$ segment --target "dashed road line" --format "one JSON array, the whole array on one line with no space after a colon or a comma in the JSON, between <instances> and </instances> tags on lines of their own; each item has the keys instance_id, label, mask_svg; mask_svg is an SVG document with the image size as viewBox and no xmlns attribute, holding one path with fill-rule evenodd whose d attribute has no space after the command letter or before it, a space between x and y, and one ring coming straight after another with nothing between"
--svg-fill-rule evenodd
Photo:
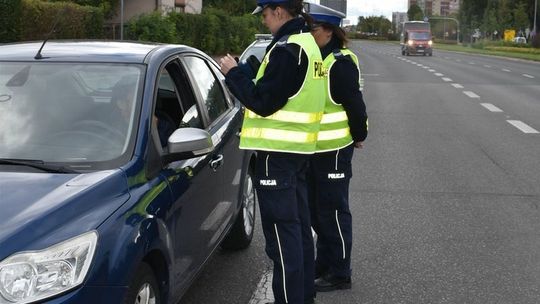
<instances>
[{"instance_id":1,"label":"dashed road line","mask_svg":"<svg viewBox=\"0 0 540 304\"><path fill-rule=\"evenodd\" d=\"M522 76L533 79L536 78L534 76L526 74L522 74Z\"/></svg>"},{"instance_id":2,"label":"dashed road line","mask_svg":"<svg viewBox=\"0 0 540 304\"><path fill-rule=\"evenodd\" d=\"M492 68L491 67L490 65L484 65L484 67L488 68Z\"/></svg>"},{"instance_id":3,"label":"dashed road line","mask_svg":"<svg viewBox=\"0 0 540 304\"><path fill-rule=\"evenodd\" d=\"M460 89L465 88L460 84L455 83L451 84L453 87Z\"/></svg>"},{"instance_id":4,"label":"dashed road line","mask_svg":"<svg viewBox=\"0 0 540 304\"><path fill-rule=\"evenodd\" d=\"M480 98L480 96L475 93L471 91L463 91L464 94L471 98Z\"/></svg>"},{"instance_id":5,"label":"dashed road line","mask_svg":"<svg viewBox=\"0 0 540 304\"><path fill-rule=\"evenodd\" d=\"M521 121L517 120L507 120L508 124L509 123L520 130L524 133L532 134L536 134L540 133L540 132L529 126Z\"/></svg>"},{"instance_id":6,"label":"dashed road line","mask_svg":"<svg viewBox=\"0 0 540 304\"><path fill-rule=\"evenodd\" d=\"M436 72L436 70L432 69L427 70L430 72Z\"/></svg>"},{"instance_id":7,"label":"dashed road line","mask_svg":"<svg viewBox=\"0 0 540 304\"><path fill-rule=\"evenodd\" d=\"M487 109L492 112L504 112L501 109L490 103L481 103L481 105Z\"/></svg>"},{"instance_id":8,"label":"dashed road line","mask_svg":"<svg viewBox=\"0 0 540 304\"><path fill-rule=\"evenodd\" d=\"M511 70L507 69L502 69L502 71L507 72L511 72Z\"/></svg>"},{"instance_id":9,"label":"dashed road line","mask_svg":"<svg viewBox=\"0 0 540 304\"><path fill-rule=\"evenodd\" d=\"M436 73L433 75L441 77L442 76L444 76L444 74L440 73Z\"/></svg>"},{"instance_id":10,"label":"dashed road line","mask_svg":"<svg viewBox=\"0 0 540 304\"><path fill-rule=\"evenodd\" d=\"M444 77L440 79L444 80L443 81L447 82L451 82L454 81L450 78Z\"/></svg>"}]
</instances>

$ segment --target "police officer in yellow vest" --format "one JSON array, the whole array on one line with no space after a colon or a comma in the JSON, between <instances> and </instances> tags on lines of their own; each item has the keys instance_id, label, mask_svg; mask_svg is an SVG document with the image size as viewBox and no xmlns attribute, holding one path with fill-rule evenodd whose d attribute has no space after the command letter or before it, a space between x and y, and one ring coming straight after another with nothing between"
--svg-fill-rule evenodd
<instances>
[{"instance_id":1,"label":"police officer in yellow vest","mask_svg":"<svg viewBox=\"0 0 540 304\"><path fill-rule=\"evenodd\" d=\"M317 152L310 161L310 205L312 213L312 224L317 235L316 274L315 288L321 292L351 288L351 271L352 219L349 207L349 183L352 175L351 162L355 147L360 148L367 135L367 120L366 109L360 87L360 71L356 55L346 47L347 40L344 31L339 27L344 14L321 5L310 3L307 9L309 14L315 21L312 32L321 50L327 75L325 84L326 92L326 102L317 143Z\"/></svg>"},{"instance_id":2,"label":"police officer in yellow vest","mask_svg":"<svg viewBox=\"0 0 540 304\"><path fill-rule=\"evenodd\" d=\"M266 241L266 252L274 264L272 286L276 303L291 303L295 304L314 303L314 247L310 223L310 213L308 205L306 175L309 158L315 151L325 101L323 61L318 47L306 24L310 18L303 10L303 2L298 0L257 0L258 6L254 13L262 13L263 22L269 29L274 37L267 49L254 82L239 68L233 58L229 55L221 59L221 70L226 76L227 85L246 107L239 148L256 150L255 180L261 215L261 220Z\"/></svg>"}]
</instances>

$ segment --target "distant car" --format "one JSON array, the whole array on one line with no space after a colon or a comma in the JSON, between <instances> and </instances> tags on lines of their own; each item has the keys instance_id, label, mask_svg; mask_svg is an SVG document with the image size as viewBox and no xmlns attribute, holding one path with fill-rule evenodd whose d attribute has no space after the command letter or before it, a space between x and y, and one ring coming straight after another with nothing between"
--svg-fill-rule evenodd
<instances>
[{"instance_id":1,"label":"distant car","mask_svg":"<svg viewBox=\"0 0 540 304\"><path fill-rule=\"evenodd\" d=\"M247 58L253 55L261 62L266 51L266 47L269 45L273 38L271 34L255 34L255 41L250 44L244 51L239 58L239 62L244 63L246 62Z\"/></svg>"},{"instance_id":2,"label":"distant car","mask_svg":"<svg viewBox=\"0 0 540 304\"><path fill-rule=\"evenodd\" d=\"M431 33L427 31L406 31L404 40L405 42L402 46L402 55L406 55L408 56L414 54L419 54L425 56L427 55L432 56L433 54L433 47L432 49L433 44L432 40Z\"/></svg>"},{"instance_id":3,"label":"distant car","mask_svg":"<svg viewBox=\"0 0 540 304\"><path fill-rule=\"evenodd\" d=\"M204 53L188 46L118 42L50 41L44 43L0 44L0 303L109 304L146 304L177 303L210 256L219 245L228 249L240 249L249 246L253 235L256 198L252 180L253 151L239 150L239 131L242 118L241 104L228 91L218 65ZM163 132L160 126L165 122L173 125L172 133Z\"/></svg>"},{"instance_id":4,"label":"distant car","mask_svg":"<svg viewBox=\"0 0 540 304\"><path fill-rule=\"evenodd\" d=\"M526 38L524 37L514 37L512 41L517 44L526 44L527 42Z\"/></svg>"}]
</instances>

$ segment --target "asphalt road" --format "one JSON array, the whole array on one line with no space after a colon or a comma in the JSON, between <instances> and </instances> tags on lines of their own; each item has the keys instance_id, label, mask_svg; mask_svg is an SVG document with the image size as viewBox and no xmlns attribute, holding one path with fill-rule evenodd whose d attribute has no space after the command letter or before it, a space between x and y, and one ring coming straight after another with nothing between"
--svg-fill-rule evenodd
<instances>
[{"instance_id":1,"label":"asphalt road","mask_svg":"<svg viewBox=\"0 0 540 304\"><path fill-rule=\"evenodd\" d=\"M364 303L540 303L540 132L540 64L530 62L446 52L435 50L433 57L400 56L399 47L394 44L359 41L352 44L359 57L365 81L364 94L368 109L370 133L363 150L357 150L354 160L354 175L350 188L351 207L354 221L353 286L352 290L318 294L317 304ZM257 285L271 265L265 255L261 228L258 222L256 234L251 248L237 253L218 251L183 299L180 304L220 303L247 304L257 289Z\"/></svg>"}]
</instances>

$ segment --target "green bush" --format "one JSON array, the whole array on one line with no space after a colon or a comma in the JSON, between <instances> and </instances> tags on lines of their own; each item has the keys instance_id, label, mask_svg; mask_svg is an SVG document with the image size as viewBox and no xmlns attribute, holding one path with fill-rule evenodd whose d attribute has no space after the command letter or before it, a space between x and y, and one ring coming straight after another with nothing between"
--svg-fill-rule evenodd
<instances>
[{"instance_id":1,"label":"green bush","mask_svg":"<svg viewBox=\"0 0 540 304\"><path fill-rule=\"evenodd\" d=\"M22 0L21 40L43 40L54 27L55 29L51 37L55 39L79 39L102 38L104 18L102 9L89 6L81 6L73 3L65 2L46 2L39 0Z\"/></svg>"},{"instance_id":2,"label":"green bush","mask_svg":"<svg viewBox=\"0 0 540 304\"><path fill-rule=\"evenodd\" d=\"M201 14L189 14L173 12L166 16L163 16L157 12L142 15L134 18L129 22L126 35L128 39L135 40L149 41L167 43L176 43L188 45L202 50L207 53L216 55L225 53L240 54L254 39L254 34L264 32L262 25L258 18L252 15L236 16L230 16L227 12L217 9L207 9Z\"/></svg>"},{"instance_id":3,"label":"green bush","mask_svg":"<svg viewBox=\"0 0 540 304\"><path fill-rule=\"evenodd\" d=\"M142 15L137 18L132 19L128 24L126 32L126 36L128 39L135 40L156 42L169 43L177 43L175 25L167 18L162 16L158 11Z\"/></svg>"},{"instance_id":4,"label":"green bush","mask_svg":"<svg viewBox=\"0 0 540 304\"><path fill-rule=\"evenodd\" d=\"M21 11L22 9L21 0L0 0L0 43L5 42L12 42L20 40L21 22Z\"/></svg>"}]
</instances>

